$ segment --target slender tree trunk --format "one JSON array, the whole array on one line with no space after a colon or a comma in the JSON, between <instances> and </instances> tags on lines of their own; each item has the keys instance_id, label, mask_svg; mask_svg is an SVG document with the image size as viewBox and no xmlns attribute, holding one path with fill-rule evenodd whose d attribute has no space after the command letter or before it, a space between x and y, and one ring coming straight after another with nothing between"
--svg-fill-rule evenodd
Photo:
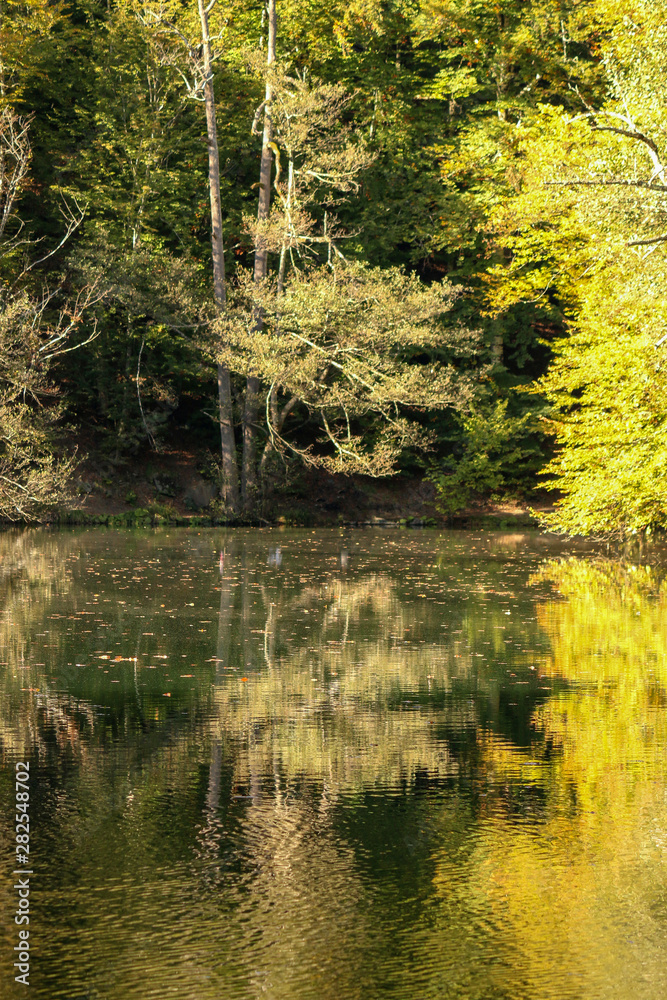
<instances>
[{"instance_id":1,"label":"slender tree trunk","mask_svg":"<svg viewBox=\"0 0 667 1000\"><path fill-rule=\"evenodd\" d=\"M258 378L251 375L247 381L243 428L243 460L242 489L244 510L248 513L252 510L257 497L257 429L260 383ZM260 181L258 207L258 220L265 220L269 217L271 197L271 170L272 154L269 144L272 139L271 106L272 86L270 76L266 84L264 111L263 142L260 169ZM267 67L271 67L275 62L277 23L276 0L268 0L267 8L268 22ZM256 246L254 265L254 282L260 283L267 278L268 264L268 252L260 237ZM258 330L262 327L262 317L258 314L256 321Z\"/></svg>"},{"instance_id":2,"label":"slender tree trunk","mask_svg":"<svg viewBox=\"0 0 667 1000\"><path fill-rule=\"evenodd\" d=\"M131 335L131 319L128 317L127 326L127 342L124 374L121 406L119 418L116 431L116 442L115 461L118 462L120 458L123 441L129 419L129 386L131 375L132 344Z\"/></svg>"},{"instance_id":3,"label":"slender tree trunk","mask_svg":"<svg viewBox=\"0 0 667 1000\"><path fill-rule=\"evenodd\" d=\"M213 4L205 5L204 0L197 0L202 32L202 50L205 78L204 94L207 128L209 190L210 196L212 260L214 295L217 310L222 311L226 305L226 290L224 252L222 232L222 210L220 190L220 174L215 101L211 61L211 49L208 14ZM233 420L231 382L229 370L219 364L217 370L222 466L222 495L231 514L239 514L238 468L236 453Z\"/></svg>"}]
</instances>

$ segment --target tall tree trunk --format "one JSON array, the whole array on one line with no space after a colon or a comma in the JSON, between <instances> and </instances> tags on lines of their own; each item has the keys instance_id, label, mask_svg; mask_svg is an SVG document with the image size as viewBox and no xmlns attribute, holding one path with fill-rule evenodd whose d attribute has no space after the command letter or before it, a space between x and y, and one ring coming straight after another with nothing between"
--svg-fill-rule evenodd
<instances>
[{"instance_id":1,"label":"tall tree trunk","mask_svg":"<svg viewBox=\"0 0 667 1000\"><path fill-rule=\"evenodd\" d=\"M125 366L123 381L123 388L122 392L120 413L116 428L116 439L115 462L119 462L123 443L123 441L129 420L129 387L131 375L131 368L130 364L132 356L132 345L131 318L128 317L127 324L127 340Z\"/></svg>"},{"instance_id":2,"label":"tall tree trunk","mask_svg":"<svg viewBox=\"0 0 667 1000\"><path fill-rule=\"evenodd\" d=\"M204 95L207 129L209 192L210 196L212 260L214 295L217 310L222 311L226 305L226 290L224 252L222 232L222 210L220 190L220 174L215 101L211 60L211 48L208 16L215 0L205 7L204 0L198 0L202 34L202 52L205 78ZM217 370L222 466L222 494L228 509L233 514L239 514L239 503L238 470L233 422L231 382L229 370L219 364Z\"/></svg>"},{"instance_id":3,"label":"tall tree trunk","mask_svg":"<svg viewBox=\"0 0 667 1000\"><path fill-rule=\"evenodd\" d=\"M253 509L257 495L257 427L260 383L258 378L251 375L247 381L243 428L243 460L242 489L244 510L248 513ZM271 109L272 85L269 75L266 83L264 111L263 142L260 169L260 180L258 206L258 220L265 220L269 217L271 197L271 170L272 154L269 144L272 139ZM267 67L271 67L275 62L277 23L276 0L268 0L267 7L268 22ZM267 277L268 263L268 252L260 236L256 245L254 264L254 283L260 283ZM259 313L256 318L257 330L262 328L262 317Z\"/></svg>"}]
</instances>

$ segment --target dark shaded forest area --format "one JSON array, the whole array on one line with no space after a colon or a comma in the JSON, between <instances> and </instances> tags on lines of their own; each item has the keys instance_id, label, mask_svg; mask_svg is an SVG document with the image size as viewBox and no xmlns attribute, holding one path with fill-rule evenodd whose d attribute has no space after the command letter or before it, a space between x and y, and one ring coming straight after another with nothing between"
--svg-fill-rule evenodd
<instances>
[{"instance_id":1,"label":"dark shaded forest area","mask_svg":"<svg viewBox=\"0 0 667 1000\"><path fill-rule=\"evenodd\" d=\"M440 512L450 517L482 500L517 499L531 505L549 488L557 501L544 523L568 533L625 534L667 527L665 362L667 327L664 140L667 123L667 4L662 0L391 0L234 2L109 0L0 2L0 517L11 522L50 518L96 492L109 511L170 519L177 501L231 522L270 520L314 491L332 495L351 482L368 497L397 479L409 493L427 482Z\"/></svg>"}]
</instances>

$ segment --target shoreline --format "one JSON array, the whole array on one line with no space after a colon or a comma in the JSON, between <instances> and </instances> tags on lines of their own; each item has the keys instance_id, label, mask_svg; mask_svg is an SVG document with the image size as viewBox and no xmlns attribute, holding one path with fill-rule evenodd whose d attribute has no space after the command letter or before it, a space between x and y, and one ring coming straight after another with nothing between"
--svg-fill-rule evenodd
<instances>
[{"instance_id":1,"label":"shoreline","mask_svg":"<svg viewBox=\"0 0 667 1000\"><path fill-rule=\"evenodd\" d=\"M359 519L291 518L281 514L272 520L264 518L230 519L208 514L183 514L168 516L141 510L121 514L109 512L94 513L75 508L41 520L21 521L0 521L0 530L35 527L56 528L86 527L131 528L179 527L278 528L385 528L422 530L427 529L450 530L511 530L518 529L540 530L540 520L528 511L467 511L448 517L442 515L425 517L393 518L376 515L369 518Z\"/></svg>"},{"instance_id":2,"label":"shoreline","mask_svg":"<svg viewBox=\"0 0 667 1000\"><path fill-rule=\"evenodd\" d=\"M430 480L405 472L381 479L358 474L349 476L331 473L321 468L285 468L280 476L272 476L266 496L254 516L228 517L219 497L219 471L210 457L180 442L158 453L145 451L119 462L92 451L83 459L61 504L35 518L0 521L0 526L46 524L54 526L107 526L113 528L163 526L279 526L320 528L346 526L469 528L503 530L540 527L539 515L553 509L553 496L535 489L531 502L522 497L482 496L452 516L438 511L435 485Z\"/></svg>"}]
</instances>

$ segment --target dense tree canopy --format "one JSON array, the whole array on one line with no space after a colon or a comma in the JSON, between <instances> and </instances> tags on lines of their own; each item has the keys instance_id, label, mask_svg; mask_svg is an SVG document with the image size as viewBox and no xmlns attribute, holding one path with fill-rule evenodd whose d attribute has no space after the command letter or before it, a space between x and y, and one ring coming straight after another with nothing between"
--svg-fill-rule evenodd
<instances>
[{"instance_id":1,"label":"dense tree canopy","mask_svg":"<svg viewBox=\"0 0 667 1000\"><path fill-rule=\"evenodd\" d=\"M498 210L503 242L513 256L509 268L495 268L491 276L497 309L517 298L558 298L567 309L569 336L557 345L555 360L537 385L554 404L553 421L560 446L549 467L555 485L565 494L551 523L569 532L627 532L667 526L664 429L666 415L664 362L665 338L665 131L667 106L665 48L667 5L639 2L629 4L591 3L591 15L600 25L607 94L595 104L583 99L577 114L547 106L536 109L523 129L524 169L519 197Z\"/></svg>"},{"instance_id":2,"label":"dense tree canopy","mask_svg":"<svg viewBox=\"0 0 667 1000\"><path fill-rule=\"evenodd\" d=\"M1 262L0 424L3 516L27 517L61 495L72 469L52 437L60 418L95 435L91 446L116 463L171 436L190 436L189 446L219 455L220 485L227 512L234 517L268 511L276 468L304 462L384 477L404 467L430 474L449 513L494 490L531 491L544 464L562 498L552 525L570 532L621 532L667 526L663 439L664 251L665 3L438 0L356 0L326 5L300 0L201 3L197 0L0 2Z\"/></svg>"}]
</instances>

